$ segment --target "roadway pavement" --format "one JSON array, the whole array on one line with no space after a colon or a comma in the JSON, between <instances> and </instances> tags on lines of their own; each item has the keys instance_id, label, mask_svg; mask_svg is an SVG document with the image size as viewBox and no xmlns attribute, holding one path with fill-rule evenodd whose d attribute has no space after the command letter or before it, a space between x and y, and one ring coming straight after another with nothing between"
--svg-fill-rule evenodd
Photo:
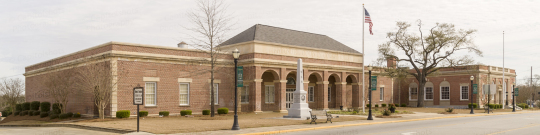
<instances>
[{"instance_id":1,"label":"roadway pavement","mask_svg":"<svg viewBox=\"0 0 540 135\"><path fill-rule=\"evenodd\" d=\"M288 135L483 135L487 134L526 135L540 135L540 112L529 112L529 113L495 115L480 116L485 113L477 113L478 116L468 117L459 117L470 115L468 114L458 114L446 115L427 113L420 113L403 115L405 118L395 118L383 119L377 118L373 121L361 121L337 122L332 124L328 123L323 123L316 125L310 125L308 124L300 125L269 127L253 128L248 128L237 131L225 130L203 132L189 133L179 133L182 134L202 134L206 135L213 134L219 135L228 134L246 134L274 131L301 129L308 129L310 130L282 133ZM0 127L0 135L69 135L107 135L115 133L97 131L65 127ZM427 120L418 120L425 118L439 118L442 116L457 116L460 118L447 118ZM341 127L340 125L355 124L361 124L364 123L367 125ZM148 135L149 133L139 132L141 133L130 133L130 135ZM394 121L404 121L408 122L403 122L391 123ZM329 126L336 126L332 128L323 128ZM374 123L387 122L383 124L376 124Z\"/></svg>"},{"instance_id":2,"label":"roadway pavement","mask_svg":"<svg viewBox=\"0 0 540 135\"><path fill-rule=\"evenodd\" d=\"M337 128L315 130L299 132L291 132L283 134L285 135L492 135L496 134L505 135L540 135L540 113L526 113L522 114L513 114L488 116L466 117L417 121L381 124L345 127Z\"/></svg>"},{"instance_id":3,"label":"roadway pavement","mask_svg":"<svg viewBox=\"0 0 540 135\"><path fill-rule=\"evenodd\" d=\"M81 129L66 127L0 127L0 135L116 135L116 133L105 132L89 130Z\"/></svg>"}]
</instances>

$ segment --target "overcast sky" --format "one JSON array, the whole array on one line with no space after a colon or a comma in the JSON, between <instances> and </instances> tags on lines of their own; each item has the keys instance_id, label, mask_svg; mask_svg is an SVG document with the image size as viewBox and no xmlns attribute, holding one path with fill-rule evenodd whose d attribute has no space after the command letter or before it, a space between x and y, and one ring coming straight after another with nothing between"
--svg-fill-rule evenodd
<instances>
[{"instance_id":1,"label":"overcast sky","mask_svg":"<svg viewBox=\"0 0 540 135\"><path fill-rule=\"evenodd\" d=\"M234 30L230 32L228 36L233 36L246 29L256 24L261 24L327 35L360 52L362 51L362 4L364 3L372 18L374 35L369 35L366 24L365 47L365 63L369 64L378 57L377 50L377 45L387 41L385 33L396 30L395 24L398 20L414 23L421 18L425 28L432 27L438 22L455 24L458 29L477 29L478 33L474 35L475 42L484 53L484 57L475 56L475 61L488 65L503 67L503 39L502 31L505 31L505 66L517 70L518 80L530 76L530 67L533 66L533 74L540 74L540 58L539 54L540 46L540 26L539 11L540 1L526 0L499 1L489 0L438 1L430 0L425 1L407 0L384 1L338 0L227 0L229 6L228 10L235 18L237 22ZM100 1L96 0L80 1L41 0L29 1L2 0L0 6L0 78L23 78L24 67L111 41L115 41L166 46L174 46L181 41L186 40L185 34L190 34L182 27L191 27L186 15L195 5L194 0L130 0ZM517 83L524 83L522 79Z\"/></svg>"}]
</instances>

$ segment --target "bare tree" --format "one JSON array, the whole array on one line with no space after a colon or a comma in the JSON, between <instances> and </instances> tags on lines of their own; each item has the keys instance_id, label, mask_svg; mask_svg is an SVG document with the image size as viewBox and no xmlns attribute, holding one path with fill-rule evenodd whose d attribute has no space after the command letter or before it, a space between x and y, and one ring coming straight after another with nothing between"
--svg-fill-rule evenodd
<instances>
[{"instance_id":1,"label":"bare tree","mask_svg":"<svg viewBox=\"0 0 540 135\"><path fill-rule=\"evenodd\" d=\"M44 75L45 77L42 82L46 89L44 91L52 98L54 103L58 103L62 104L58 106L61 112L59 113L63 113L67 112L66 108L69 101L69 97L70 97L76 92L75 88L76 78L76 73L75 68L74 70L72 66L67 69L63 69L65 70L51 72Z\"/></svg>"},{"instance_id":2,"label":"bare tree","mask_svg":"<svg viewBox=\"0 0 540 135\"><path fill-rule=\"evenodd\" d=\"M228 62L220 61L222 59L230 58L232 55L226 53L221 50L218 46L225 41L225 37L228 31L231 29L232 25L231 20L233 18L226 13L227 7L222 0L198 0L196 8L192 12L188 13L191 22L194 26L191 28L186 28L195 34L191 36L192 41L189 45L208 55L205 59L202 59L199 63L207 64L211 65L209 69L199 69L198 68L199 72L190 72L197 74L203 72L210 73L210 91L211 97L210 101L211 107L211 117L214 117L215 107L214 109L215 101L214 85L214 77L217 71L224 68L219 67L227 64L231 64L232 61Z\"/></svg>"},{"instance_id":3,"label":"bare tree","mask_svg":"<svg viewBox=\"0 0 540 135\"><path fill-rule=\"evenodd\" d=\"M85 91L90 93L94 102L98 109L99 118L104 119L105 116L104 111L110 104L113 92L115 92L116 85L119 81L117 77L117 72L122 72L125 70L116 69L111 66L116 64L109 61L97 62L89 61L88 64L78 67L77 87L81 89L81 92Z\"/></svg>"},{"instance_id":4,"label":"bare tree","mask_svg":"<svg viewBox=\"0 0 540 135\"><path fill-rule=\"evenodd\" d=\"M536 90L537 88L540 84L540 75L533 75L535 76L534 78L524 77L525 80L528 80L526 84L521 85L517 85L516 88L519 88L519 93L517 97L515 97L516 104L521 103L527 103L527 101L532 101L534 96L535 95L537 94ZM538 97L537 97L533 100L538 100Z\"/></svg>"},{"instance_id":5,"label":"bare tree","mask_svg":"<svg viewBox=\"0 0 540 135\"><path fill-rule=\"evenodd\" d=\"M380 75L387 76L388 76L395 80L392 81L397 81L398 83L398 104L401 104L401 82L406 83L404 84L408 83L408 79L407 78L409 74L410 70L406 65L399 65L399 63L397 63L397 60L395 65L393 65L395 63L388 63L392 65L384 65L384 62L387 62L387 60L394 60L398 58L393 58L391 57L387 58L383 57L379 57L375 62L374 60L375 66L379 67L384 71L380 73L382 74Z\"/></svg>"},{"instance_id":6,"label":"bare tree","mask_svg":"<svg viewBox=\"0 0 540 135\"><path fill-rule=\"evenodd\" d=\"M24 98L25 86L24 81L22 81L22 79L15 78L17 79L5 79L0 82L0 92L5 103L8 104L11 109L11 110L15 110L15 106L17 103L21 103L25 101L23 99L21 102L21 98Z\"/></svg>"},{"instance_id":7,"label":"bare tree","mask_svg":"<svg viewBox=\"0 0 540 135\"><path fill-rule=\"evenodd\" d=\"M482 52L473 43L472 36L477 30L456 30L453 24L441 23L443 24L436 23L436 25L430 29L428 35L424 36L422 29L422 24L420 20L418 22L418 31L420 35L417 35L408 31L411 25L405 22L397 22L398 31L386 33L389 40L385 43L379 45L379 53L383 56L397 58L397 61L405 61L413 67L414 71L408 74L414 76L419 83L419 89L418 96L423 97L425 92L420 89L424 89L425 83L427 82L426 77L440 69L439 64L444 60L448 65L445 66L453 66L468 65L474 61L467 55L459 57L454 57L456 53L463 50L467 50L476 54L482 57ZM417 107L424 107L424 99L419 97L418 102ZM396 50L400 52L404 57L398 57Z\"/></svg>"}]
</instances>

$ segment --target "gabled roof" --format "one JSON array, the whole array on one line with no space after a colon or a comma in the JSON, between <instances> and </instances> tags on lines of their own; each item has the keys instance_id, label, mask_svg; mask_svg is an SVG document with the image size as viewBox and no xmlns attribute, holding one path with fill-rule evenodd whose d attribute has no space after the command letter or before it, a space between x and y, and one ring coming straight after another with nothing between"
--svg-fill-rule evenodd
<instances>
[{"instance_id":1,"label":"gabled roof","mask_svg":"<svg viewBox=\"0 0 540 135\"><path fill-rule=\"evenodd\" d=\"M282 28L264 25L257 24L253 26L233 37L221 44L220 46L224 46L229 45L256 40L259 41L276 43L306 47L324 49L344 52L355 53L359 53L359 52L331 38L325 35L311 33Z\"/></svg>"}]
</instances>

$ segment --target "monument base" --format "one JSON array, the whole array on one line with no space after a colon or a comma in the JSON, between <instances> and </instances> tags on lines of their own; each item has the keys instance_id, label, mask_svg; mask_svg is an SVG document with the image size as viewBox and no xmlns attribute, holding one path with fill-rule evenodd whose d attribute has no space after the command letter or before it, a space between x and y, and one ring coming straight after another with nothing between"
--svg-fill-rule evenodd
<instances>
[{"instance_id":1,"label":"monument base","mask_svg":"<svg viewBox=\"0 0 540 135\"><path fill-rule=\"evenodd\" d=\"M283 116L283 118L309 118L310 116L309 111L311 111L311 109L306 109L299 112L307 112L307 115L291 115ZM289 112L290 114L290 111Z\"/></svg>"},{"instance_id":2,"label":"monument base","mask_svg":"<svg viewBox=\"0 0 540 135\"><path fill-rule=\"evenodd\" d=\"M312 111L313 110L309 108L307 103L293 103L293 105L288 110L288 115L283 117L284 118L306 118L310 117L310 111Z\"/></svg>"}]
</instances>

